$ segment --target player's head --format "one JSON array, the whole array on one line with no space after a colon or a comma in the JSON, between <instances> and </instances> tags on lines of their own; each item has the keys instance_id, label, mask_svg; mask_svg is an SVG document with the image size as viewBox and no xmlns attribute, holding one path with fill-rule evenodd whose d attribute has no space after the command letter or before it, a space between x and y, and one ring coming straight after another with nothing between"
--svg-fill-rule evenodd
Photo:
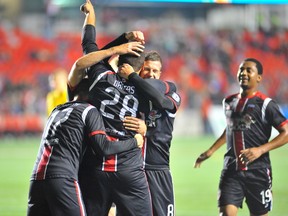
<instances>
[{"instance_id":1,"label":"player's head","mask_svg":"<svg viewBox=\"0 0 288 216\"><path fill-rule=\"evenodd\" d=\"M131 65L136 73L139 73L143 65L145 59L145 55L144 52L138 52L140 56L137 56L132 54L128 54L120 55L119 58L118 62L118 66L120 66L126 63L127 64Z\"/></svg>"},{"instance_id":2,"label":"player's head","mask_svg":"<svg viewBox=\"0 0 288 216\"><path fill-rule=\"evenodd\" d=\"M257 59L253 58L246 58L239 66L237 77L240 85L242 89L252 89L257 87L257 86L260 82L262 80L263 68L262 64Z\"/></svg>"},{"instance_id":3,"label":"player's head","mask_svg":"<svg viewBox=\"0 0 288 216\"><path fill-rule=\"evenodd\" d=\"M245 62L246 61L250 61L255 63L256 65L256 69L257 67L258 74L262 75L263 73L263 67L260 61L254 58L247 58L243 61Z\"/></svg>"},{"instance_id":4,"label":"player's head","mask_svg":"<svg viewBox=\"0 0 288 216\"><path fill-rule=\"evenodd\" d=\"M141 70L139 75L143 78L145 79L148 78L159 79L161 75L162 65L162 60L158 52L156 51L150 51L146 53L145 58L144 64Z\"/></svg>"},{"instance_id":5,"label":"player's head","mask_svg":"<svg viewBox=\"0 0 288 216\"><path fill-rule=\"evenodd\" d=\"M73 92L74 100L88 101L86 100L88 100L89 86L89 82L88 78L83 78L85 79L82 79Z\"/></svg>"}]
</instances>

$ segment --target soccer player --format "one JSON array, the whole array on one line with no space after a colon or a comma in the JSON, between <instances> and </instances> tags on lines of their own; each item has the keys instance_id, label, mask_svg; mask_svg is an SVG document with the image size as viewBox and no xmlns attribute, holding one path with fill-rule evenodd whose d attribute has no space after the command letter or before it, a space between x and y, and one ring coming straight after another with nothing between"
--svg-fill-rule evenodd
<instances>
[{"instance_id":1,"label":"soccer player","mask_svg":"<svg viewBox=\"0 0 288 216\"><path fill-rule=\"evenodd\" d=\"M82 176L83 193L86 200L88 214L106 215L110 207L112 202L114 202L123 215L152 215L151 201L148 186L143 168L143 160L141 151L128 151L124 153L111 156L106 158L92 157L94 162L83 163ZM139 72L143 64L144 60L139 64L140 57L134 56L120 55L118 64L119 68L116 74L108 63L109 58L104 59L103 61L91 67L88 71L88 77L91 81L90 91L89 94L91 103L92 103L101 110L106 127L110 129L110 135L114 138L122 139L131 136L134 132L125 129L122 124L125 116L129 116L140 117L139 112L142 108L147 107L148 102L145 103L133 85L119 75L123 69L129 68L134 71ZM82 44L83 50L87 57L91 54L96 53L103 53L105 51L119 49L114 46L126 42L130 39L141 41L138 46L144 41L143 33L137 31L122 35L103 49L99 51L95 40L95 22L84 24L84 30L82 38ZM160 105L163 96L147 82L143 82L144 88L152 101ZM85 7L86 18L85 21L94 19L86 17L92 14L93 7L88 0ZM110 55L121 54L121 53L110 52ZM142 51L139 46L136 51ZM130 42L129 44L138 42ZM85 175L85 170L88 170ZM139 54L144 57L142 53ZM89 4L91 8L88 8ZM112 47L108 49L105 48Z\"/></svg>"},{"instance_id":2,"label":"soccer player","mask_svg":"<svg viewBox=\"0 0 288 216\"><path fill-rule=\"evenodd\" d=\"M58 106L54 109L49 117L41 139L40 146L32 174L29 193L27 216L34 216L44 215L59 216L67 215L72 216L84 216L86 213L78 183L78 174L79 164L82 158L87 144L92 147L94 151L103 156L109 155L132 149L138 149L142 147L143 139L142 135L138 134L133 138L122 141L111 141L107 138L101 115L95 107L87 103L88 88L89 84L87 79L83 79L74 91L74 101L63 104Z\"/></svg>"},{"instance_id":3,"label":"soccer player","mask_svg":"<svg viewBox=\"0 0 288 216\"><path fill-rule=\"evenodd\" d=\"M208 150L201 154L197 159L194 166L195 168L199 167L203 161L207 159L218 149L226 143L227 145L227 151L224 158L224 167L221 174L218 203L220 215L234 216L237 215L238 209L242 207L242 203L245 197L251 216L266 216L272 207L272 179L271 164L269 155L269 151L280 147L288 142L288 121L280 111L276 102L259 91L257 91L263 75L263 68L261 63L257 60L253 58L247 58L240 64L237 76L240 87L240 92L227 97L223 101L223 107L227 124L226 128L223 133ZM272 127L278 130L279 134L270 140Z\"/></svg>"},{"instance_id":4,"label":"soccer player","mask_svg":"<svg viewBox=\"0 0 288 216\"><path fill-rule=\"evenodd\" d=\"M149 186L152 199L153 216L160 216L167 215L171 216L175 215L174 200L174 193L172 177L170 170L170 150L174 121L176 114L181 102L180 97L176 92L176 88L174 84L170 82L163 82L162 90L166 96L165 100L161 102L163 105L161 109L151 103L150 104L148 114L144 116L147 127L147 131L145 137L145 145L143 146L144 160L144 168ZM154 51L151 51L147 53L146 52L144 65L140 73L140 77L132 71L127 70L125 76L128 76L128 80L130 81L145 94L140 81L141 77L145 79L160 79L162 68L162 61L158 52ZM141 123L137 118L127 117L124 121L124 126L128 129L136 131L140 128L142 128Z\"/></svg>"}]
</instances>

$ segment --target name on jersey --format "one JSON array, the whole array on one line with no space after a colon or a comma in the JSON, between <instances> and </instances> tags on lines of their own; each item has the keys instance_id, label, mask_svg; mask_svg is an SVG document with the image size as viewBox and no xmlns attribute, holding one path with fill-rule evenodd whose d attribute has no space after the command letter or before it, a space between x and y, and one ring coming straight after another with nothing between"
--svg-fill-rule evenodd
<instances>
[{"instance_id":1,"label":"name on jersey","mask_svg":"<svg viewBox=\"0 0 288 216\"><path fill-rule=\"evenodd\" d=\"M123 90L124 90L130 93L130 94L134 94L135 92L135 86L132 86L126 85L121 81L115 80L113 85L117 88Z\"/></svg>"}]
</instances>

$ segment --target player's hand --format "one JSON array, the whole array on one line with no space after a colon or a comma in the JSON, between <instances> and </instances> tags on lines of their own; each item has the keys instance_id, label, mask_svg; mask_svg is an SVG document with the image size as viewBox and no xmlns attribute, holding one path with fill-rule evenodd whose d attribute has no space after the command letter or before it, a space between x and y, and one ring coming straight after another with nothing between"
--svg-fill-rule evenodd
<instances>
[{"instance_id":1,"label":"player's hand","mask_svg":"<svg viewBox=\"0 0 288 216\"><path fill-rule=\"evenodd\" d=\"M132 54L137 56L141 56L140 55L139 53L143 52L145 48L140 42L127 42L129 43L125 43L118 46L114 47L111 48L115 54L121 55L124 54Z\"/></svg>"},{"instance_id":2,"label":"player's hand","mask_svg":"<svg viewBox=\"0 0 288 216\"><path fill-rule=\"evenodd\" d=\"M145 44L145 40L143 32L139 31L130 31L132 32L127 32L126 31L125 36L128 41L137 41L142 43L140 44Z\"/></svg>"},{"instance_id":3,"label":"player's hand","mask_svg":"<svg viewBox=\"0 0 288 216\"><path fill-rule=\"evenodd\" d=\"M144 121L144 120L137 118L129 116L126 116L123 122L123 124L125 128L126 129L134 131L141 134L143 136L145 136L147 129L147 127Z\"/></svg>"},{"instance_id":4,"label":"player's hand","mask_svg":"<svg viewBox=\"0 0 288 216\"><path fill-rule=\"evenodd\" d=\"M210 151L207 151L201 154L200 155L196 160L195 165L194 163L194 168L200 168L201 163L210 157L212 154Z\"/></svg>"},{"instance_id":5,"label":"player's hand","mask_svg":"<svg viewBox=\"0 0 288 216\"><path fill-rule=\"evenodd\" d=\"M94 10L94 8L90 0L86 0L86 3L82 4L80 7L80 11L81 11L85 14L91 13L89 12Z\"/></svg>"},{"instance_id":6,"label":"player's hand","mask_svg":"<svg viewBox=\"0 0 288 216\"><path fill-rule=\"evenodd\" d=\"M137 140L137 144L138 148L142 148L143 147L144 139L142 135L138 133L133 137Z\"/></svg>"},{"instance_id":7,"label":"player's hand","mask_svg":"<svg viewBox=\"0 0 288 216\"><path fill-rule=\"evenodd\" d=\"M123 78L127 80L128 80L129 75L134 72L134 70L132 66L128 64L126 64L126 63L118 67L118 74Z\"/></svg>"},{"instance_id":8,"label":"player's hand","mask_svg":"<svg viewBox=\"0 0 288 216\"><path fill-rule=\"evenodd\" d=\"M262 153L261 149L260 149L256 147L252 148L245 149L240 151L241 155L240 153L239 158L242 164L247 165L249 164L258 158L262 155Z\"/></svg>"}]
</instances>

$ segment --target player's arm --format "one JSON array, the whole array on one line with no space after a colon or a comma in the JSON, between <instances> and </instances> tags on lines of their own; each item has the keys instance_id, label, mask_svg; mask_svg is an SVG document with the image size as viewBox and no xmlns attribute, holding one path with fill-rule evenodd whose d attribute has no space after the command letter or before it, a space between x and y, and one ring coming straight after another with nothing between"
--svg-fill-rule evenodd
<instances>
[{"instance_id":1,"label":"player's arm","mask_svg":"<svg viewBox=\"0 0 288 216\"><path fill-rule=\"evenodd\" d=\"M147 99L151 101L153 105L159 109L164 109L170 111L174 111L176 107L175 106L176 104L168 97L157 89L153 87L153 86L149 84L149 79L144 79L140 77L137 73L133 72L133 68L130 65L126 64L122 64L124 65L120 67L118 72L120 76L132 82L135 86L143 95ZM161 82L160 79L159 82ZM179 99L180 101L180 96Z\"/></svg>"},{"instance_id":2,"label":"player's arm","mask_svg":"<svg viewBox=\"0 0 288 216\"><path fill-rule=\"evenodd\" d=\"M96 17L94 8L92 4L89 0L87 0L85 4L81 5L80 10L85 13L85 19L83 24L82 39L82 48L84 53L90 53L90 52L98 50L98 48L96 42ZM132 32L128 32L124 33L114 40L102 48L102 49L106 49L126 43L130 41L137 41L144 45L145 41L143 32L139 31L130 31Z\"/></svg>"},{"instance_id":3,"label":"player's arm","mask_svg":"<svg viewBox=\"0 0 288 216\"><path fill-rule=\"evenodd\" d=\"M128 151L135 148L142 148L144 140L142 135L138 134L135 135L134 138L118 141L109 141L107 136L104 131L96 131L89 134L90 138L92 147L94 151L104 156L106 156L123 152Z\"/></svg>"},{"instance_id":4,"label":"player's arm","mask_svg":"<svg viewBox=\"0 0 288 216\"><path fill-rule=\"evenodd\" d=\"M270 151L278 148L288 143L288 120L285 120L280 126L276 128L278 130L279 134L271 140L265 144L258 147L243 149L245 150L241 150L239 157L242 163L247 165L252 162L259 158L262 155Z\"/></svg>"},{"instance_id":5,"label":"player's arm","mask_svg":"<svg viewBox=\"0 0 288 216\"><path fill-rule=\"evenodd\" d=\"M98 63L104 59L115 54L124 54L128 53L133 54L139 56L139 55L136 51L144 52L143 51L144 49L143 44L142 46L140 42L128 42L130 43L123 44L118 46L103 50L95 51L83 56L76 60L72 67L68 76L68 84L71 89L75 88L79 83L86 75L86 73L85 69L90 67Z\"/></svg>"},{"instance_id":6,"label":"player's arm","mask_svg":"<svg viewBox=\"0 0 288 216\"><path fill-rule=\"evenodd\" d=\"M276 129L278 130L279 134L271 140L268 142L259 146L260 147L248 148L246 149L241 151L239 157L242 163L247 165L247 164L252 162L259 158L261 155L265 154L274 149L278 148L282 146L288 142L288 121L281 111L277 103L273 100L271 100L268 104L265 111L265 118L268 123Z\"/></svg>"},{"instance_id":7,"label":"player's arm","mask_svg":"<svg viewBox=\"0 0 288 216\"><path fill-rule=\"evenodd\" d=\"M91 52L99 50L97 45L96 42L96 28L95 30L96 24L96 17L94 8L90 0L87 0L86 3L85 3L80 6L80 10L85 14L85 17L82 30L81 44L83 53L86 54L90 53Z\"/></svg>"},{"instance_id":8,"label":"player's arm","mask_svg":"<svg viewBox=\"0 0 288 216\"><path fill-rule=\"evenodd\" d=\"M216 151L222 146L226 143L226 129L225 129L221 136L217 139L209 149L201 154L200 155L196 160L195 165L194 163L194 168L198 168L200 167L201 163L207 159L212 156L212 154Z\"/></svg>"},{"instance_id":9,"label":"player's arm","mask_svg":"<svg viewBox=\"0 0 288 216\"><path fill-rule=\"evenodd\" d=\"M117 38L106 45L101 49L106 49L115 46L120 45L124 43L126 43L130 41L137 41L144 45L145 44L145 40L143 32L139 31L130 31L132 32L128 32L124 33Z\"/></svg>"},{"instance_id":10,"label":"player's arm","mask_svg":"<svg viewBox=\"0 0 288 216\"><path fill-rule=\"evenodd\" d=\"M134 148L142 148L143 144L143 136L139 134L137 134L132 138L124 140L118 141L113 141L109 140L105 132L105 128L101 114L98 111L95 107L91 106L87 109L90 109L87 114L84 121L87 128L89 134L88 134L90 139L93 150L98 153L105 156L122 152L127 151Z\"/></svg>"},{"instance_id":11,"label":"player's arm","mask_svg":"<svg viewBox=\"0 0 288 216\"><path fill-rule=\"evenodd\" d=\"M149 79L146 80L140 77L137 73L132 73L128 78L143 95L145 97L152 102L153 105L159 109L165 110L173 112L176 110L177 110L176 104L166 95L162 93L155 88L151 85L149 83ZM180 101L180 96L179 99Z\"/></svg>"},{"instance_id":12,"label":"player's arm","mask_svg":"<svg viewBox=\"0 0 288 216\"><path fill-rule=\"evenodd\" d=\"M86 0L86 3L82 4L80 7L80 11L82 11L85 15L85 19L83 24L83 28L87 25L97 26L96 25L96 20L95 11L93 6L90 0Z\"/></svg>"}]
</instances>

